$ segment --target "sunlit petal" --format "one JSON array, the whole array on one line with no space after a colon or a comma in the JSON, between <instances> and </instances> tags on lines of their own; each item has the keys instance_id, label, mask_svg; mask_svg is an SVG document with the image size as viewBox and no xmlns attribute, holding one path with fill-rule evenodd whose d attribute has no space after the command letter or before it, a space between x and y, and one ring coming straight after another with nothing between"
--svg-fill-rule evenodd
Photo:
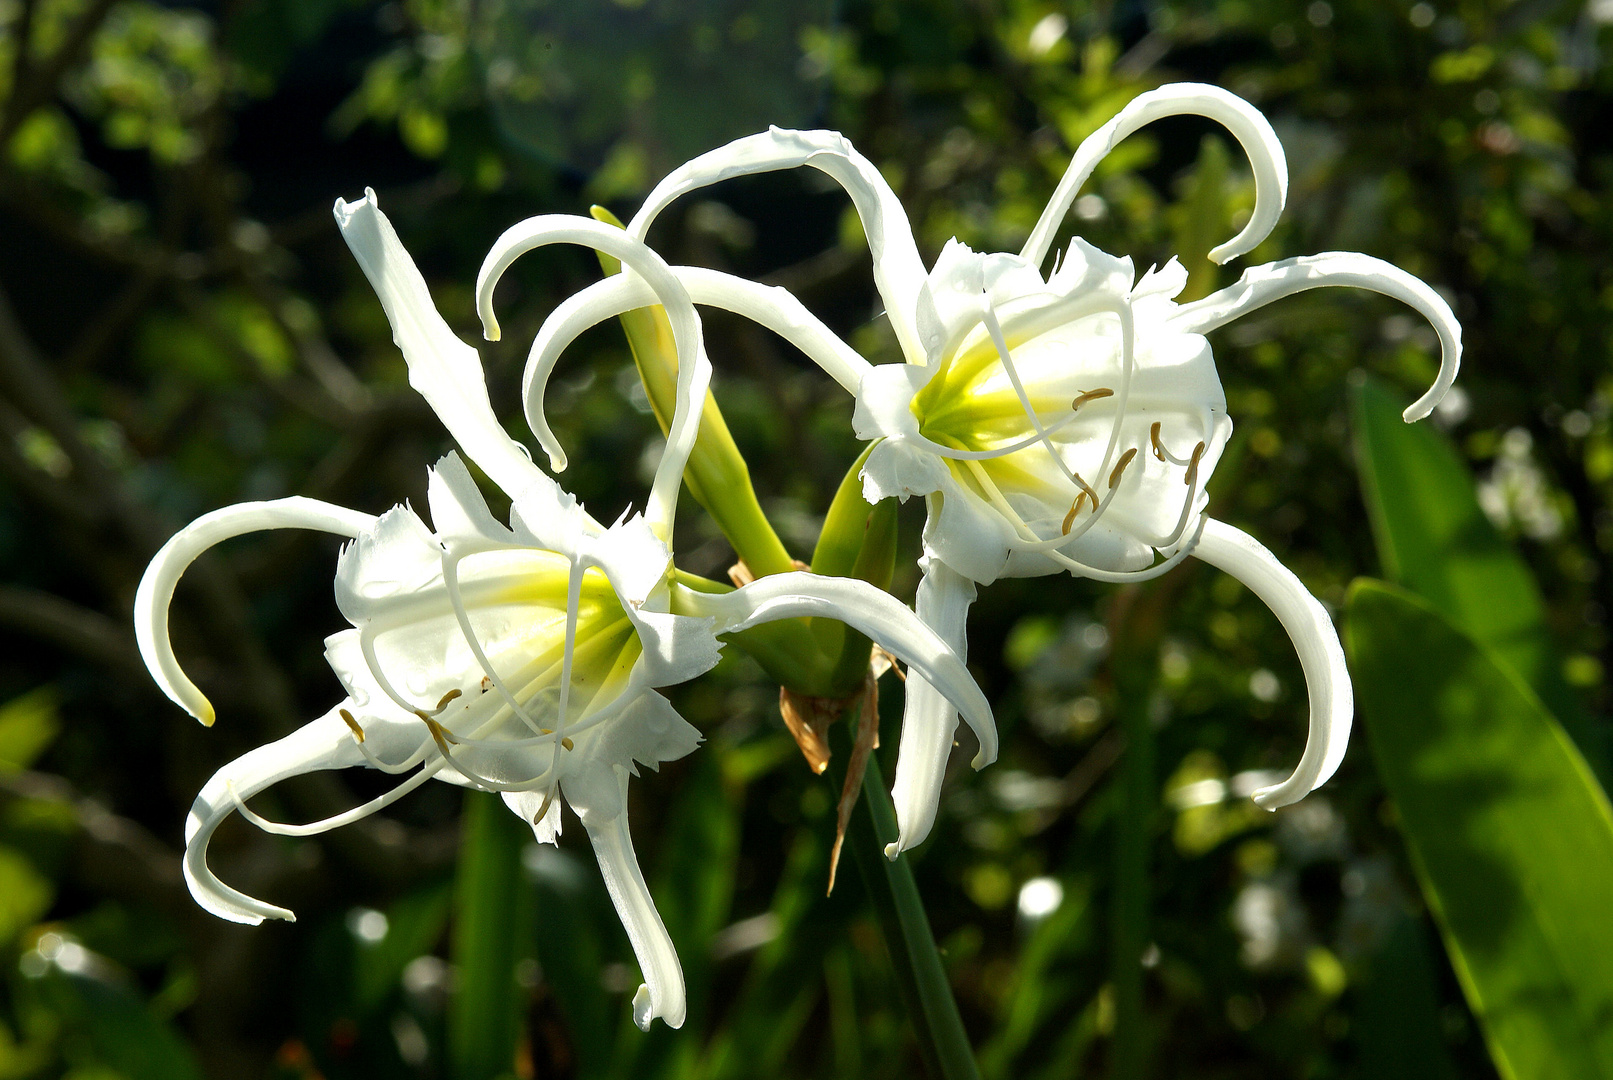
<instances>
[{"instance_id":1,"label":"sunlit petal","mask_svg":"<svg viewBox=\"0 0 1613 1080\"><path fill-rule=\"evenodd\" d=\"M193 896L202 907L220 917L237 923L259 924L267 917L295 921L292 911L248 896L218 880L207 864L207 852L212 835L220 823L235 811L238 800L244 800L284 779L310 772L359 765L364 761L352 734L335 709L280 740L255 748L218 771L200 791L187 818L184 875Z\"/></svg>"},{"instance_id":2,"label":"sunlit petal","mask_svg":"<svg viewBox=\"0 0 1613 1080\"><path fill-rule=\"evenodd\" d=\"M1256 184L1256 204L1249 220L1236 237L1210 251L1210 259L1222 264L1256 247L1273 229L1285 205L1288 179L1284 150L1267 120L1258 110L1238 96L1213 85L1197 83L1176 83L1139 95L1107 123L1082 142L1021 253L1034 265L1042 264L1054 236L1079 191L1100 161L1122 140L1153 121L1173 115L1201 115L1222 124L1238 140L1248 157Z\"/></svg>"},{"instance_id":3,"label":"sunlit petal","mask_svg":"<svg viewBox=\"0 0 1613 1080\"><path fill-rule=\"evenodd\" d=\"M937 811L941 787L959 715L946 696L936 691L921 672L910 669L905 685L906 698L892 798L898 819L898 840L884 848L889 858L922 842L930 833ZM950 646L960 661L967 661L967 614L976 594L973 582L928 555L920 560L922 575L915 599L916 615Z\"/></svg>"},{"instance_id":4,"label":"sunlit petal","mask_svg":"<svg viewBox=\"0 0 1613 1080\"><path fill-rule=\"evenodd\" d=\"M629 938L645 981L632 1000L634 1021L641 1030L647 1030L653 1018L660 1017L670 1028L681 1028L687 1014L683 973L672 941L648 891L634 851L625 809L610 814L579 802L568 793L568 797L579 814L593 846L606 887ZM626 806L627 773L618 769L620 792L616 807Z\"/></svg>"},{"instance_id":5,"label":"sunlit petal","mask_svg":"<svg viewBox=\"0 0 1613 1080\"><path fill-rule=\"evenodd\" d=\"M910 361L923 360L913 322L915 303L925 275L905 210L877 168L863 156L838 132L775 129L742 138L693 159L669 174L654 188L627 228L636 237L643 240L657 215L672 201L691 191L739 176L807 166L828 174L847 191L862 221L873 261L875 281L902 349Z\"/></svg>"},{"instance_id":6,"label":"sunlit petal","mask_svg":"<svg viewBox=\"0 0 1613 1080\"><path fill-rule=\"evenodd\" d=\"M679 601L692 614L714 617L718 634L734 633L760 623L801 616L833 618L847 624L897 656L925 678L960 711L977 736L981 747L972 764L978 769L996 760L997 736L990 705L958 657L941 637L909 609L884 591L857 579L793 572L764 577L728 594L679 591Z\"/></svg>"},{"instance_id":7,"label":"sunlit petal","mask_svg":"<svg viewBox=\"0 0 1613 1080\"><path fill-rule=\"evenodd\" d=\"M337 200L334 215L344 237L380 300L408 366L410 383L427 401L463 451L510 496L518 495L532 480L536 470L523 448L511 439L494 416L489 400L479 353L456 336L441 317L416 266L377 203L374 191L367 188L364 198L353 204Z\"/></svg>"},{"instance_id":8,"label":"sunlit petal","mask_svg":"<svg viewBox=\"0 0 1613 1080\"><path fill-rule=\"evenodd\" d=\"M204 515L179 531L161 548L146 569L137 590L134 607L134 624L140 654L163 693L204 724L211 726L215 717L213 706L182 670L172 650L169 629L169 611L177 583L189 564L209 548L225 540L253 532L272 529L303 528L355 538L373 527L377 519L370 515L300 496L278 500L237 504Z\"/></svg>"},{"instance_id":9,"label":"sunlit petal","mask_svg":"<svg viewBox=\"0 0 1613 1080\"><path fill-rule=\"evenodd\" d=\"M1213 519L1206 519L1195 555L1238 579L1266 603L1292 639L1306 678L1310 711L1308 741L1299 765L1286 781L1254 792L1254 802L1272 811L1299 800L1333 775L1345 754L1353 717L1353 693L1342 647L1328 612L1303 585L1268 549L1242 531Z\"/></svg>"},{"instance_id":10,"label":"sunlit petal","mask_svg":"<svg viewBox=\"0 0 1613 1080\"><path fill-rule=\"evenodd\" d=\"M1282 297L1323 286L1344 286L1360 288L1397 299L1414 308L1430 322L1440 339L1442 356L1439 373L1432 387L1403 412L1408 423L1427 417L1449 389L1458 373L1462 350L1460 325L1446 301L1430 286L1391 263L1359 253L1328 252L1273 262L1246 270L1238 282L1196 302L1182 306L1168 320L1172 326L1189 333L1206 333Z\"/></svg>"},{"instance_id":11,"label":"sunlit petal","mask_svg":"<svg viewBox=\"0 0 1613 1080\"><path fill-rule=\"evenodd\" d=\"M490 249L477 278L477 308L488 340L498 340L501 332L492 306L493 291L505 271L520 256L539 247L560 243L585 245L613 256L645 280L661 305L666 309L676 345L678 361L677 401L669 427L667 445L658 464L645 514L662 537L668 540L684 468L696 440L701 410L711 377L711 365L705 355L700 324L686 291L656 253L621 229L592 220L566 215L547 215L528 219L506 230ZM546 425L539 433L558 468L564 467L564 458Z\"/></svg>"}]
</instances>

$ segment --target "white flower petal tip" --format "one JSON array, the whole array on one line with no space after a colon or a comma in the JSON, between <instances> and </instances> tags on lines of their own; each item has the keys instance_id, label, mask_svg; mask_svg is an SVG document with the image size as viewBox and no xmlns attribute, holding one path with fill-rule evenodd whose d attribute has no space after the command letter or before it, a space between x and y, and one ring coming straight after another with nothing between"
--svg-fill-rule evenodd
<instances>
[{"instance_id":1,"label":"white flower petal tip","mask_svg":"<svg viewBox=\"0 0 1613 1080\"><path fill-rule=\"evenodd\" d=\"M547 215L527 219L507 229L495 242L478 273L475 302L487 337L500 333L493 307L493 295L499 279L520 256L539 247L562 243L581 245L613 256L644 281L665 310L672 329L677 358L677 396L666 445L656 469L646 513L659 534L669 535L685 465L697 439L700 414L711 376L711 364L704 351L701 326L687 291L660 256L625 230L589 218L567 215ZM541 393L558 352L538 350L531 356L523 378L523 397L529 422L552 461L563 469L565 459L542 411ZM567 309L566 322L593 317L594 308L587 305Z\"/></svg>"},{"instance_id":2,"label":"white flower petal tip","mask_svg":"<svg viewBox=\"0 0 1613 1080\"><path fill-rule=\"evenodd\" d=\"M1330 778L1343 760L1353 720L1353 692L1342 647L1328 611L1274 555L1250 536L1222 522L1206 518L1195 555L1236 578L1268 605L1292 640L1306 679L1309 707L1309 728L1306 746L1298 766L1286 781L1257 790L1252 797L1256 804L1271 811L1298 801Z\"/></svg>"},{"instance_id":3,"label":"white flower petal tip","mask_svg":"<svg viewBox=\"0 0 1613 1080\"><path fill-rule=\"evenodd\" d=\"M716 635L734 633L763 622L802 616L834 618L870 638L909 666L909 695L915 676L933 687L944 702L961 714L975 732L983 748L976 759L989 763L997 754L997 739L992 708L954 649L911 610L889 594L861 580L793 571L764 577L725 595L684 590L679 596L688 614L714 618Z\"/></svg>"},{"instance_id":4,"label":"white flower petal tip","mask_svg":"<svg viewBox=\"0 0 1613 1080\"><path fill-rule=\"evenodd\" d=\"M186 846L183 864L184 877L195 900L207 911L228 921L256 925L266 919L296 921L292 911L246 895L219 880L207 863L208 846L216 829L229 815L243 809L245 800L287 778L312 772L361 764L366 760L337 709L279 740L257 748L224 766L205 784L193 803L186 825Z\"/></svg>"},{"instance_id":5,"label":"white flower petal tip","mask_svg":"<svg viewBox=\"0 0 1613 1080\"><path fill-rule=\"evenodd\" d=\"M141 579L134 602L134 623L139 651L154 680L168 697L208 728L215 723L216 711L208 699L183 672L173 651L169 631L169 613L175 589L186 568L205 551L222 541L257 531L284 528L305 528L354 538L375 525L374 516L306 498L294 497L278 500L238 504L203 515L170 538L156 554Z\"/></svg>"},{"instance_id":6,"label":"white flower petal tip","mask_svg":"<svg viewBox=\"0 0 1613 1080\"><path fill-rule=\"evenodd\" d=\"M889 843L884 847L883 852L887 860L892 862L896 861L903 849L899 841Z\"/></svg>"},{"instance_id":7,"label":"white flower petal tip","mask_svg":"<svg viewBox=\"0 0 1613 1080\"><path fill-rule=\"evenodd\" d=\"M1221 88L1203 83L1176 83L1139 95L1078 147L1065 174L1021 252L1034 266L1041 264L1059 227L1080 189L1101 160L1125 138L1155 120L1174 115L1200 115L1222 124L1242 146L1249 160L1256 184L1256 204L1249 220L1235 237L1213 249L1208 257L1220 264L1253 250L1272 231L1286 203L1288 181L1286 159L1281 143L1265 117L1247 101Z\"/></svg>"},{"instance_id":8,"label":"white flower petal tip","mask_svg":"<svg viewBox=\"0 0 1613 1080\"><path fill-rule=\"evenodd\" d=\"M925 272L905 210L883 175L838 132L822 130L790 130L773 127L767 132L743 137L685 163L658 183L627 227L632 236L644 240L653 221L671 202L687 193L735 177L807 166L827 174L847 192L862 223L872 257L875 283L904 354L911 360L923 359L912 321L914 306Z\"/></svg>"},{"instance_id":9,"label":"white flower petal tip","mask_svg":"<svg viewBox=\"0 0 1613 1080\"><path fill-rule=\"evenodd\" d=\"M1429 285L1391 263L1364 254L1348 252L1325 252L1314 255L1291 258L1251 268L1234 284L1196 302L1183 305L1168 316L1167 325L1187 333L1204 334L1280 298L1319 287L1338 286L1360 288L1402 301L1425 317L1436 332L1441 346L1440 368L1433 386L1402 413L1406 423L1425 419L1442 400L1459 373L1462 350L1460 323L1444 298Z\"/></svg>"},{"instance_id":10,"label":"white flower petal tip","mask_svg":"<svg viewBox=\"0 0 1613 1080\"><path fill-rule=\"evenodd\" d=\"M381 303L408 368L410 385L423 396L466 455L482 468L506 493L513 496L525 488L538 470L523 447L510 438L492 412L479 352L456 336L437 310L421 274L386 216L380 210L373 190L366 189L365 199L350 204L338 199L334 214L343 237Z\"/></svg>"}]
</instances>

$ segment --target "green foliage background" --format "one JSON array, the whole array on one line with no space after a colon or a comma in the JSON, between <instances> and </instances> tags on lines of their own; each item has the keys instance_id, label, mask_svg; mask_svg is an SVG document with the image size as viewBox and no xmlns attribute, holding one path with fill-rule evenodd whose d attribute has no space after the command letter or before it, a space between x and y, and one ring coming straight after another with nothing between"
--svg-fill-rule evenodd
<instances>
[{"instance_id":1,"label":"green foliage background","mask_svg":"<svg viewBox=\"0 0 1613 1080\"><path fill-rule=\"evenodd\" d=\"M176 644L221 717L205 732L159 696L135 655L128 610L144 562L179 524L225 502L303 493L374 511L413 498L447 437L409 388L382 314L329 219L332 200L376 186L451 323L476 341L470 286L490 241L520 217L607 204L625 216L659 175L688 156L767 124L837 127L887 173L931 256L954 234L977 249L1018 250L1075 145L1139 91L1177 78L1216 82L1254 101L1277 125L1291 164L1289 212L1249 263L1326 250L1363 250L1419 274L1449 297L1466 330L1461 393L1433 418L1455 450L1412 441L1378 462L1370 514L1354 450L1369 426L1346 387L1362 371L1407 397L1432 381L1433 334L1389 300L1331 289L1284 300L1213 339L1237 432L1211 486L1211 511L1262 539L1332 608L1359 574L1398 579L1499 654L1481 619L1495 594L1538 635L1508 657L1598 769L1603 767L1613 508L1613 261L1613 7L1597 1L1199 0L1062 5L1041 0L699 3L532 0L251 0L166 6L144 0L0 1L0 796L0 1078L579 1076L912 1076L921 1067L873 913L854 872L824 898L835 791L806 769L779 721L773 687L739 654L677 697L708 743L635 788L635 837L691 986L690 1020L681 1032L633 1030L626 1001L638 978L579 829L543 851L437 784L377 819L309 841L226 829L213 846L222 877L298 910L298 924L239 929L194 908L177 869L185 809L214 768L326 707L336 687L317 644L342 624L329 594L334 544L293 534L232 543L189 577L176 609ZM1429 913L1383 777L1362 739L1327 788L1274 816L1246 802L1254 771L1289 767L1304 744L1304 681L1275 619L1237 583L1194 563L1137 593L1062 578L985 588L971 623L971 662L998 711L1003 758L980 776L958 768L915 870L984 1076L1487 1077L1496 1070ZM672 261L718 266L786 285L873 360L895 359L845 197L795 172L730 183L680 205L650 239ZM767 334L714 312L706 321L718 400L784 541L804 558L855 445L845 393ZM1253 191L1237 150L1206 123L1174 118L1130 140L1101 167L1066 228L1145 267L1179 255L1199 296L1236 275L1203 257L1241 223ZM549 403L573 464L562 479L601 519L644 497L657 431L619 330L602 327L564 360ZM591 254L550 250L525 259L500 296L505 341L483 347L496 406L516 430L524 346L554 303L599 275ZM1491 586L1446 573L1440 547L1383 519L1386 482L1441 528L1473 527L1519 558ZM283 785L264 812L308 820L375 793L374 777L341 775ZM689 501L679 566L721 578L731 552ZM895 593L910 596L921 511L906 508ZM1053 878L1063 902L1040 919L1019 913L1022 885ZM883 765L889 776L901 694L885 680ZM1141 974L1114 962L1111 941L1147 941ZM514 1037L513 1058L486 1064L474 1046Z\"/></svg>"}]
</instances>

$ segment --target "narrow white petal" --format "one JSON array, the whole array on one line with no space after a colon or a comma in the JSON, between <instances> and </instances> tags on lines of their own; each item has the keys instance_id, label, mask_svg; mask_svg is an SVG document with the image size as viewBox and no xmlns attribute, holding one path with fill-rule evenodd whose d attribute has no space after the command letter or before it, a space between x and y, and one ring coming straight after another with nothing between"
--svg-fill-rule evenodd
<instances>
[{"instance_id":1,"label":"narrow white petal","mask_svg":"<svg viewBox=\"0 0 1613 1080\"><path fill-rule=\"evenodd\" d=\"M606 817L587 809L577 808L593 845L606 886L631 943L645 980L632 1000L634 1022L643 1030L648 1030L651 1021L658 1016L671 1028L681 1028L686 1016L685 988L680 962L641 873L632 842L625 811ZM617 769L621 790L621 806L626 806L627 773Z\"/></svg>"},{"instance_id":2,"label":"narrow white petal","mask_svg":"<svg viewBox=\"0 0 1613 1080\"><path fill-rule=\"evenodd\" d=\"M920 843L929 835L936 815L941 787L959 715L945 696L937 692L919 671L911 670L904 686L906 695L897 765L892 794L899 825L898 840L884 848L888 859ZM915 601L916 615L951 647L960 661L967 661L966 615L976 595L974 583L927 554L920 559L922 574Z\"/></svg>"},{"instance_id":3,"label":"narrow white petal","mask_svg":"<svg viewBox=\"0 0 1613 1080\"><path fill-rule=\"evenodd\" d=\"M643 279L667 312L676 345L678 362L677 398L666 444L653 481L646 514L657 534L668 540L685 465L693 448L712 368L705 354L700 324L688 294L659 255L623 230L591 219L565 215L544 215L521 222L502 233L489 252L477 277L477 306L488 340L497 340L501 334L492 305L493 292L501 276L516 259L535 248L559 243L578 244L611 254ZM545 449L555 444L551 432Z\"/></svg>"},{"instance_id":4,"label":"narrow white petal","mask_svg":"<svg viewBox=\"0 0 1613 1080\"><path fill-rule=\"evenodd\" d=\"M523 448L509 437L494 415L488 397L480 354L455 335L438 312L424 280L384 214L379 209L373 190L366 189L365 197L353 205L338 199L334 212L344 238L379 297L408 366L410 383L427 401L462 450L510 496L517 496L531 481L536 470Z\"/></svg>"},{"instance_id":5,"label":"narrow white petal","mask_svg":"<svg viewBox=\"0 0 1613 1080\"><path fill-rule=\"evenodd\" d=\"M1458 374L1461 356L1461 327L1446 301L1427 284L1391 263L1359 253L1327 252L1314 255L1298 257L1250 268L1234 284L1196 302L1179 307L1168 319L1169 328L1186 333L1206 333L1279 298L1323 286L1346 286L1364 289L1397 299L1416 309L1433 325L1441 344L1441 366L1434 385L1402 414L1407 423L1425 418L1442 399Z\"/></svg>"},{"instance_id":6,"label":"narrow white petal","mask_svg":"<svg viewBox=\"0 0 1613 1080\"><path fill-rule=\"evenodd\" d=\"M881 173L838 132L775 129L745 137L697 157L672 172L656 186L628 227L633 236L644 240L656 216L670 203L684 194L734 177L807 166L826 173L847 191L863 224L874 265L875 280L902 349L909 361L922 362L923 356L912 318L925 273L905 210Z\"/></svg>"},{"instance_id":7,"label":"narrow white petal","mask_svg":"<svg viewBox=\"0 0 1613 1080\"><path fill-rule=\"evenodd\" d=\"M733 592L717 595L679 589L678 604L693 614L715 617L717 634L736 632L760 623L799 616L822 617L840 620L890 651L923 677L960 711L979 739L980 749L972 764L979 769L997 759L997 736L990 706L963 663L943 639L908 608L887 593L859 579L816 575L808 572L793 572L763 577Z\"/></svg>"},{"instance_id":8,"label":"narrow white petal","mask_svg":"<svg viewBox=\"0 0 1613 1080\"><path fill-rule=\"evenodd\" d=\"M1334 774L1345 752L1353 716L1353 694L1342 646L1327 611L1294 575L1255 539L1227 524L1206 517L1195 555L1238 579L1267 604L1292 639L1306 678L1310 712L1308 741L1298 767L1286 781L1254 792L1254 802L1270 811L1298 801Z\"/></svg>"},{"instance_id":9,"label":"narrow white petal","mask_svg":"<svg viewBox=\"0 0 1613 1080\"><path fill-rule=\"evenodd\" d=\"M139 651L163 693L208 727L216 717L211 703L183 672L173 652L169 632L169 612L175 589L185 569L207 549L225 540L256 531L284 528L305 528L355 538L374 526L377 519L371 515L302 497L238 504L205 514L174 535L155 555L138 586L134 607L134 622Z\"/></svg>"},{"instance_id":10,"label":"narrow white petal","mask_svg":"<svg viewBox=\"0 0 1613 1080\"><path fill-rule=\"evenodd\" d=\"M1245 100L1218 87L1199 83L1169 84L1136 97L1112 119L1082 142L1021 253L1035 265L1041 265L1058 229L1080 189L1100 161L1122 140L1155 120L1174 115L1200 115L1224 125L1247 153L1256 183L1256 204L1248 222L1237 236L1211 251L1210 258L1220 264L1254 249L1272 230L1285 205L1288 180L1285 155L1277 136L1264 116Z\"/></svg>"},{"instance_id":11,"label":"narrow white petal","mask_svg":"<svg viewBox=\"0 0 1613 1080\"><path fill-rule=\"evenodd\" d=\"M671 268L696 304L721 308L750 319L780 335L817 364L854 395L862 377L872 366L801 305L786 289L766 286L717 271L682 266ZM534 340L523 379L523 400L527 418L556 471L565 469L566 457L547 422L543 406L547 385L560 355L585 331L602 321L660 301L637 274L616 274L569 297L548 317Z\"/></svg>"},{"instance_id":12,"label":"narrow white petal","mask_svg":"<svg viewBox=\"0 0 1613 1080\"><path fill-rule=\"evenodd\" d=\"M365 760L337 709L281 739L257 748L221 768L201 790L194 802L186 823L186 848L183 866L185 879L196 902L215 915L233 922L259 924L267 917L295 921L291 911L251 897L221 882L207 866L207 849L215 829L243 801L289 776L362 764Z\"/></svg>"}]
</instances>

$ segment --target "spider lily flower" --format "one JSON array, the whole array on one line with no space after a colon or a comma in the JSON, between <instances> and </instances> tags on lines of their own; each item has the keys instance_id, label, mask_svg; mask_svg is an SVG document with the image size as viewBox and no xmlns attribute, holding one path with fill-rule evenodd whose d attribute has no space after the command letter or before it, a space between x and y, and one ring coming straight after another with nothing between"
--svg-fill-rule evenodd
<instances>
[{"instance_id":1,"label":"spider lily flower","mask_svg":"<svg viewBox=\"0 0 1613 1080\"><path fill-rule=\"evenodd\" d=\"M1404 414L1408 422L1427 416L1451 385L1460 360L1460 329L1447 304L1430 287L1391 264L1361 254L1332 252L1255 266L1235 284L1197 302L1176 304L1187 275L1176 259L1137 278L1129 258L1115 258L1076 238L1045 278L1041 269L1055 233L1083 183L1114 145L1152 120L1176 114L1200 114L1225 126L1247 152L1256 182L1256 204L1243 230L1209 254L1221 264L1251 250L1270 234L1286 202L1285 154L1267 120L1247 102L1212 85L1175 83L1141 95L1082 143L1021 253L979 253L953 240L927 271L899 202L876 168L836 132L778 130L743 138L686 163L656 186L627 229L638 240L671 200L736 175L805 166L827 173L846 189L859 213L874 262L874 279L906 363L870 366L786 295L694 268L673 268L695 300L745 314L795 343L856 397L856 433L877 441L862 471L867 499L926 497L928 508L917 611L963 657L966 615L978 583L1061 571L1118 583L1161 575L1191 553L1237 577L1271 607L1296 644L1309 687L1310 733L1300 764L1287 780L1254 793L1257 804L1272 809L1294 802L1331 776L1342 757L1354 711L1342 650L1326 611L1274 556L1250 536L1206 516L1205 488L1232 428L1206 333L1274 300L1319 286L1348 285L1396 297L1429 318L1442 344L1442 363L1434 386ZM920 842L931 828L957 714L921 677L910 679L894 793L901 834L889 856ZM555 313L535 344L528 374L530 414L556 347L595 319L650 301L645 284L613 279L580 294Z\"/></svg>"},{"instance_id":2,"label":"spider lily flower","mask_svg":"<svg viewBox=\"0 0 1613 1080\"><path fill-rule=\"evenodd\" d=\"M680 360L678 408L645 512L604 526L536 466L493 417L477 352L456 337L439 315L413 263L370 193L356 204L336 203L336 221L384 306L411 378L465 454L511 498L510 523L496 521L459 453L449 453L428 473L429 526L406 505L376 516L300 497L236 505L207 514L176 534L155 557L137 591L136 628L141 652L161 689L205 724L213 723L213 707L180 668L169 643L168 612L180 574L199 554L224 539L268 528L308 528L348 537L337 562L334 592L349 627L325 640L325 654L345 693L336 707L286 737L258 748L221 768L197 795L186 825L185 877L197 901L219 917L244 923L294 918L290 911L242 893L219 880L207 865L208 844L219 823L236 811L270 832L309 836L364 817L433 778L496 793L548 843L558 840L563 802L581 819L645 977L632 1007L640 1028L658 1016L675 1028L686 1016L681 966L640 872L626 818L628 778L693 751L701 737L656 690L696 677L718 663L720 637L769 620L807 615L840 618L925 673L973 723L990 725L990 708L958 658L906 606L863 582L789 572L734 591L709 583L691 589L671 562L672 518L679 481L711 370L689 297L658 256L620 230L575 217L543 217L500 243L498 254L556 242L587 244L619 258L654 289L674 328ZM245 801L289 776L354 765L404 777L383 795L323 821L293 825L268 821Z\"/></svg>"}]
</instances>

